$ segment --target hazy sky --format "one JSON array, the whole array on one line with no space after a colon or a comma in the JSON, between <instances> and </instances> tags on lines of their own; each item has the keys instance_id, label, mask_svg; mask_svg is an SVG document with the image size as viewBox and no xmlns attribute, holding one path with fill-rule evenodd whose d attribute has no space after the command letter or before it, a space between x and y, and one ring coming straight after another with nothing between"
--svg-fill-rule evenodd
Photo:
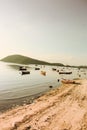
<instances>
[{"instance_id":1,"label":"hazy sky","mask_svg":"<svg viewBox=\"0 0 87 130\"><path fill-rule=\"evenodd\" d=\"M83 65L87 65L87 0L0 0L0 58L12 54L20 54L35 58L52 62L61 62L65 64L73 64L77 65L81 64Z\"/></svg>"}]
</instances>

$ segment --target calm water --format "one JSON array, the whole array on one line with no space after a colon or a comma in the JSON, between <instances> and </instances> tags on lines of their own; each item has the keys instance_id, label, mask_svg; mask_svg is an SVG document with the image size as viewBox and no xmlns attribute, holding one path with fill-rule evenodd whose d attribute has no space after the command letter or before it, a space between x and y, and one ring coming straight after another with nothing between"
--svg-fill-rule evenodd
<instances>
[{"instance_id":1,"label":"calm water","mask_svg":"<svg viewBox=\"0 0 87 130\"><path fill-rule=\"evenodd\" d=\"M59 75L59 73L55 71L52 71L52 66L38 66L42 68L39 70L35 70L35 65L29 65L28 71L29 69L30 73L29 75L21 75L19 71L17 66L10 66L13 64L8 63L0 62L0 100L11 99L19 98L32 95L35 94L48 90L49 90L49 86L52 85L54 87L56 87L60 85L61 83L60 81L58 84L57 79L66 78L68 79L79 78L79 73L81 76L81 78L87 78L87 70L82 70L78 71L78 69L73 68L69 68L55 67L56 68L61 71L63 69L65 71L70 71L74 72L70 75ZM46 71L47 75L45 76L41 75L41 70L42 70Z\"/></svg>"}]
</instances>

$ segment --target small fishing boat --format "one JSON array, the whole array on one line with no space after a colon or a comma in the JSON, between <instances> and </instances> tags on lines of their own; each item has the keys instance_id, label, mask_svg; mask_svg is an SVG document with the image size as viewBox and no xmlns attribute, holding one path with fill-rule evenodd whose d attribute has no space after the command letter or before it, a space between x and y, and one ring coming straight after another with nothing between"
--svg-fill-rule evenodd
<instances>
[{"instance_id":1,"label":"small fishing boat","mask_svg":"<svg viewBox=\"0 0 87 130\"><path fill-rule=\"evenodd\" d=\"M56 68L52 68L53 72L54 71L58 70Z\"/></svg>"},{"instance_id":2,"label":"small fishing boat","mask_svg":"<svg viewBox=\"0 0 87 130\"><path fill-rule=\"evenodd\" d=\"M23 66L20 66L19 68L20 72L22 70L27 70L27 68Z\"/></svg>"},{"instance_id":3,"label":"small fishing boat","mask_svg":"<svg viewBox=\"0 0 87 130\"><path fill-rule=\"evenodd\" d=\"M75 84L75 81L74 80L70 80L65 79L61 80L62 83L67 84Z\"/></svg>"},{"instance_id":4,"label":"small fishing boat","mask_svg":"<svg viewBox=\"0 0 87 130\"><path fill-rule=\"evenodd\" d=\"M46 76L46 71L41 71L41 74L45 76Z\"/></svg>"},{"instance_id":5,"label":"small fishing boat","mask_svg":"<svg viewBox=\"0 0 87 130\"><path fill-rule=\"evenodd\" d=\"M35 70L40 70L40 68L35 68Z\"/></svg>"},{"instance_id":6,"label":"small fishing boat","mask_svg":"<svg viewBox=\"0 0 87 130\"><path fill-rule=\"evenodd\" d=\"M24 75L26 74L30 74L30 71L21 71L21 74Z\"/></svg>"},{"instance_id":7,"label":"small fishing boat","mask_svg":"<svg viewBox=\"0 0 87 130\"><path fill-rule=\"evenodd\" d=\"M59 70L56 71L59 72Z\"/></svg>"},{"instance_id":8,"label":"small fishing boat","mask_svg":"<svg viewBox=\"0 0 87 130\"><path fill-rule=\"evenodd\" d=\"M59 72L59 74L72 74L72 72Z\"/></svg>"}]
</instances>

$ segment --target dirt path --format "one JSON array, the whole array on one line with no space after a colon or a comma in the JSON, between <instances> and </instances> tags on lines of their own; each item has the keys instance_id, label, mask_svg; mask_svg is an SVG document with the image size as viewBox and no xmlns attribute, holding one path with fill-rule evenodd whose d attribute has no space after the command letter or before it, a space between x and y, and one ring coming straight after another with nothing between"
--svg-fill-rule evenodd
<instances>
[{"instance_id":1,"label":"dirt path","mask_svg":"<svg viewBox=\"0 0 87 130\"><path fill-rule=\"evenodd\" d=\"M82 80L80 85L72 84L74 85L64 85L57 89L51 91L34 101L35 102L30 105L27 105L19 107L0 115L0 130L87 130L87 80Z\"/></svg>"}]
</instances>

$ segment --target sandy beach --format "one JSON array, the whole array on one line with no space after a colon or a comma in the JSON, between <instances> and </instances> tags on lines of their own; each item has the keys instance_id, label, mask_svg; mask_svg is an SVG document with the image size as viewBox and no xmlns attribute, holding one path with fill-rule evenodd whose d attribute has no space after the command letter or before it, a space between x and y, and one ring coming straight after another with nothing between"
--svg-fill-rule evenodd
<instances>
[{"instance_id":1,"label":"sandy beach","mask_svg":"<svg viewBox=\"0 0 87 130\"><path fill-rule=\"evenodd\" d=\"M78 80L76 82L81 83L79 84L64 84L60 87L50 91L45 94L37 99L31 104L17 107L2 114L0 114L0 130L87 130L87 80Z\"/></svg>"}]
</instances>

